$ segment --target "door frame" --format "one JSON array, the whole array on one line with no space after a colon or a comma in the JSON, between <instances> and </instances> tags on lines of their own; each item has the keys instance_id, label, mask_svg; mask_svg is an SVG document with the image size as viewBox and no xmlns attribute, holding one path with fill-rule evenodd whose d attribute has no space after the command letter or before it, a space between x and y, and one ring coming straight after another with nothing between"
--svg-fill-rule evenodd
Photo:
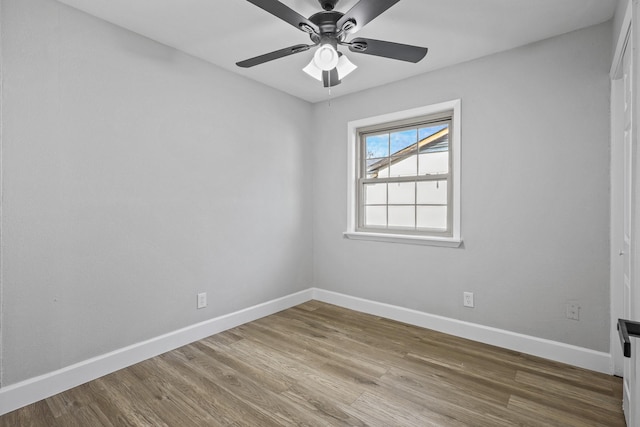
<instances>
[{"instance_id":1,"label":"door frame","mask_svg":"<svg viewBox=\"0 0 640 427\"><path fill-rule=\"evenodd\" d=\"M611 322L610 337L611 372L616 375L622 375L626 367L626 372L629 376L629 387L625 391L625 397L632 396L624 401L625 416L629 425L640 425L640 419L640 354L640 344L637 339L632 340L631 358L625 360L622 355L621 347L616 328L618 318L623 318L640 321L640 241L635 237L640 228L640 196L636 194L640 188L640 150L637 149L640 100L640 91L637 86L640 82L640 56L638 52L640 45L640 31L637 30L640 17L640 0L629 0L627 4L615 50L610 72L611 88L611 148L610 169L611 173L610 218L610 301ZM630 179L631 191L629 200L631 212L629 259L631 276L629 298L625 301L623 278L623 249L624 177L624 164L631 161ZM631 115L631 151L626 159L624 151L626 142L623 143L625 84L622 79L624 54L627 49L632 65L630 77L632 110ZM625 316L625 305L630 308Z\"/></svg>"}]
</instances>

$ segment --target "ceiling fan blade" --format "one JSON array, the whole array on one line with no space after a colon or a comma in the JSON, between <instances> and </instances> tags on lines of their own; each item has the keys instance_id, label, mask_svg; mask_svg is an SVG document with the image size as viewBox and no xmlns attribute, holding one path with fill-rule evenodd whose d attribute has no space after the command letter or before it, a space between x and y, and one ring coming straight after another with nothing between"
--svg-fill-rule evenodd
<instances>
[{"instance_id":1,"label":"ceiling fan blade","mask_svg":"<svg viewBox=\"0 0 640 427\"><path fill-rule=\"evenodd\" d=\"M242 61L236 63L236 65L243 68L247 68L277 59L291 55L297 53L309 50L310 45L300 44L275 51L252 58Z\"/></svg>"},{"instance_id":2,"label":"ceiling fan blade","mask_svg":"<svg viewBox=\"0 0 640 427\"><path fill-rule=\"evenodd\" d=\"M338 73L336 68L333 69L329 71L323 71L322 75L323 77L323 85L325 88L328 87L332 87L340 84L342 82L341 81L338 76Z\"/></svg>"},{"instance_id":3,"label":"ceiling fan blade","mask_svg":"<svg viewBox=\"0 0 640 427\"><path fill-rule=\"evenodd\" d=\"M351 20L355 20L355 27L347 31L352 34L353 34L399 1L400 0L360 0L337 22L337 28L342 29L345 23Z\"/></svg>"},{"instance_id":4,"label":"ceiling fan blade","mask_svg":"<svg viewBox=\"0 0 640 427\"><path fill-rule=\"evenodd\" d=\"M357 38L352 40L348 44L350 51L357 53L379 56L399 60L416 63L423 59L428 52L428 48L377 40L362 38Z\"/></svg>"},{"instance_id":5,"label":"ceiling fan blade","mask_svg":"<svg viewBox=\"0 0 640 427\"><path fill-rule=\"evenodd\" d=\"M246 0L292 25L298 29L308 33L310 28L317 33L319 31L317 26L306 18L296 12L279 1L275 0Z\"/></svg>"}]
</instances>

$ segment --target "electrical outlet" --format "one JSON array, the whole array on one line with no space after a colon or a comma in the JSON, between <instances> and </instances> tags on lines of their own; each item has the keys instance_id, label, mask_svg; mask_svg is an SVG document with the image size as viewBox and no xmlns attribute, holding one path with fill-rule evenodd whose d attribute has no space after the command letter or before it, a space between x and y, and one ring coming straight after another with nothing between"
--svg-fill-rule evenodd
<instances>
[{"instance_id":1,"label":"electrical outlet","mask_svg":"<svg viewBox=\"0 0 640 427\"><path fill-rule=\"evenodd\" d=\"M575 302L568 302L566 306L566 315L567 319L569 319L579 321L579 316L580 308L581 308L579 304Z\"/></svg>"},{"instance_id":2,"label":"electrical outlet","mask_svg":"<svg viewBox=\"0 0 640 427\"><path fill-rule=\"evenodd\" d=\"M197 309L201 309L206 307L207 305L207 296L206 292L202 292L204 293L198 293L197 296Z\"/></svg>"},{"instance_id":3,"label":"electrical outlet","mask_svg":"<svg viewBox=\"0 0 640 427\"><path fill-rule=\"evenodd\" d=\"M474 294L471 292L464 292L463 295L463 303L464 307L468 307L473 308L474 306Z\"/></svg>"}]
</instances>

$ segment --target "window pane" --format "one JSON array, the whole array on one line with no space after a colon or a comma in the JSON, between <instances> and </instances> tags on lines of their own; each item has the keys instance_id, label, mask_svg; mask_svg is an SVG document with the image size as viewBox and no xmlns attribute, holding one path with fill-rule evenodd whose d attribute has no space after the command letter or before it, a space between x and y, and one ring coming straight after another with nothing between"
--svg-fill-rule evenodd
<instances>
[{"instance_id":1,"label":"window pane","mask_svg":"<svg viewBox=\"0 0 640 427\"><path fill-rule=\"evenodd\" d=\"M449 128L448 124L441 124L418 129L418 134L420 139L418 144L419 158L419 175L432 174L439 174L448 173L449 169Z\"/></svg>"},{"instance_id":2,"label":"window pane","mask_svg":"<svg viewBox=\"0 0 640 427\"><path fill-rule=\"evenodd\" d=\"M366 137L366 145L365 158L369 159L372 158L380 158L389 156L389 133L378 135L371 135Z\"/></svg>"},{"instance_id":3,"label":"window pane","mask_svg":"<svg viewBox=\"0 0 640 427\"><path fill-rule=\"evenodd\" d=\"M389 227L415 228L415 206L389 206Z\"/></svg>"},{"instance_id":4,"label":"window pane","mask_svg":"<svg viewBox=\"0 0 640 427\"><path fill-rule=\"evenodd\" d=\"M407 182L403 183L388 183L388 194L389 204L415 204L415 182Z\"/></svg>"},{"instance_id":5,"label":"window pane","mask_svg":"<svg viewBox=\"0 0 640 427\"><path fill-rule=\"evenodd\" d=\"M420 128L418 132L418 136L419 140L422 140L434 135L444 129L448 128L448 124L438 124L440 125L435 125L422 128Z\"/></svg>"},{"instance_id":6,"label":"window pane","mask_svg":"<svg viewBox=\"0 0 640 427\"><path fill-rule=\"evenodd\" d=\"M421 229L437 229L446 230L447 226L447 206L417 206L417 227Z\"/></svg>"},{"instance_id":7,"label":"window pane","mask_svg":"<svg viewBox=\"0 0 640 427\"><path fill-rule=\"evenodd\" d=\"M369 227L386 227L387 223L387 206L366 206L365 211L364 226Z\"/></svg>"},{"instance_id":8,"label":"window pane","mask_svg":"<svg viewBox=\"0 0 640 427\"><path fill-rule=\"evenodd\" d=\"M449 170L449 157L448 152L420 153L418 161L418 171L419 175L434 174L446 174Z\"/></svg>"},{"instance_id":9,"label":"window pane","mask_svg":"<svg viewBox=\"0 0 640 427\"><path fill-rule=\"evenodd\" d=\"M391 177L412 176L416 176L417 172L417 157L414 150L414 153L408 156L391 157L389 174Z\"/></svg>"},{"instance_id":10,"label":"window pane","mask_svg":"<svg viewBox=\"0 0 640 427\"><path fill-rule=\"evenodd\" d=\"M365 198L364 201L365 205L383 204L387 204L387 184L364 184L364 194Z\"/></svg>"},{"instance_id":11,"label":"window pane","mask_svg":"<svg viewBox=\"0 0 640 427\"><path fill-rule=\"evenodd\" d=\"M377 158L372 159L367 159L366 162L367 173L366 176L368 178L381 178L389 176L389 158L383 158L381 159Z\"/></svg>"},{"instance_id":12,"label":"window pane","mask_svg":"<svg viewBox=\"0 0 640 427\"><path fill-rule=\"evenodd\" d=\"M390 145L391 147L390 151L392 156L400 154L401 151L415 149L417 141L417 129L411 129L407 130L396 132L390 134Z\"/></svg>"},{"instance_id":13,"label":"window pane","mask_svg":"<svg viewBox=\"0 0 640 427\"><path fill-rule=\"evenodd\" d=\"M438 181L417 182L417 204L440 204L447 205L447 180L440 180Z\"/></svg>"}]
</instances>

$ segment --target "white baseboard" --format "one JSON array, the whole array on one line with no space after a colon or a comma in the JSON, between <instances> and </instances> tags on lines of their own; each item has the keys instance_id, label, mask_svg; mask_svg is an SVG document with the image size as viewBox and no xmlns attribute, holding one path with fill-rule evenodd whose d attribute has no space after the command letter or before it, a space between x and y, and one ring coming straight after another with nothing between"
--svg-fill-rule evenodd
<instances>
[{"instance_id":1,"label":"white baseboard","mask_svg":"<svg viewBox=\"0 0 640 427\"><path fill-rule=\"evenodd\" d=\"M193 342L308 301L312 298L312 288L302 291L196 324L99 356L78 363L52 372L17 383L0 389L0 416L19 408L38 401L131 365Z\"/></svg>"},{"instance_id":2,"label":"white baseboard","mask_svg":"<svg viewBox=\"0 0 640 427\"><path fill-rule=\"evenodd\" d=\"M607 374L612 374L610 354L554 341L530 336L500 329L462 321L405 308L314 288L313 293L313 299L346 308L434 330L448 334L540 357Z\"/></svg>"},{"instance_id":3,"label":"white baseboard","mask_svg":"<svg viewBox=\"0 0 640 427\"><path fill-rule=\"evenodd\" d=\"M302 291L212 319L142 342L42 375L0 389L0 415L51 396L118 370L190 343L300 304L313 299L370 314L383 317L469 339L604 373L611 374L610 354L557 342L435 315L315 288Z\"/></svg>"}]
</instances>

